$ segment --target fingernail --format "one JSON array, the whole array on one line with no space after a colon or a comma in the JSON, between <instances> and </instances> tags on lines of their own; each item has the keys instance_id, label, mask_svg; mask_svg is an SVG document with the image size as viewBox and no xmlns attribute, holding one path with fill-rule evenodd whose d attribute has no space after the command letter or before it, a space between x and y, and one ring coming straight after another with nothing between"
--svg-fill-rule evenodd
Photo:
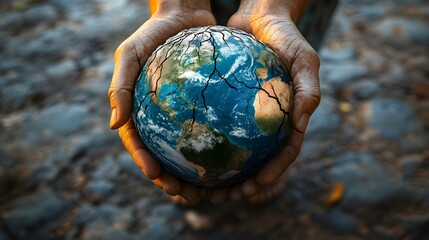
<instances>
[{"instance_id":1,"label":"fingernail","mask_svg":"<svg viewBox=\"0 0 429 240\"><path fill-rule=\"evenodd\" d=\"M232 193L231 191L229 198L233 201L240 201L242 199L242 195L241 193L237 191L233 191Z\"/></svg>"},{"instance_id":2,"label":"fingernail","mask_svg":"<svg viewBox=\"0 0 429 240\"><path fill-rule=\"evenodd\" d=\"M242 192L244 196L248 198L253 196L254 195L258 192L259 187L255 180L249 179L242 185Z\"/></svg>"},{"instance_id":3,"label":"fingernail","mask_svg":"<svg viewBox=\"0 0 429 240\"><path fill-rule=\"evenodd\" d=\"M302 132L305 132L306 128L307 128L310 116L309 114L305 113L301 116L301 117L297 124L296 128Z\"/></svg>"},{"instance_id":4,"label":"fingernail","mask_svg":"<svg viewBox=\"0 0 429 240\"><path fill-rule=\"evenodd\" d=\"M111 113L110 124L110 128L113 129L115 128L113 128L117 122L117 112L116 108L113 108Z\"/></svg>"}]
</instances>

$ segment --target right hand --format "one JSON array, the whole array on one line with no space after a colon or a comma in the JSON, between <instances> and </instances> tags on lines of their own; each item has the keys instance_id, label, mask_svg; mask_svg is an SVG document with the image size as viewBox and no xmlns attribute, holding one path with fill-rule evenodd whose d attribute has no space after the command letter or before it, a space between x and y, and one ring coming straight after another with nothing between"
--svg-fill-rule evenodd
<instances>
[{"instance_id":1,"label":"right hand","mask_svg":"<svg viewBox=\"0 0 429 240\"><path fill-rule=\"evenodd\" d=\"M132 96L135 83L143 66L154 50L168 39L183 30L189 28L216 24L215 19L210 10L210 2L207 0L198 0L186 1L186 5L183 0L171 0L167 1L160 1L156 12L135 32L128 38L120 44L115 53L114 60L114 70L112 79L108 94L112 110L110 124L110 129L119 129L119 134L125 147L137 165L150 180L156 185L172 196L179 195L189 201L197 201L207 193L206 189L197 187L186 182L181 181L164 170L149 152L138 135L131 115L132 109Z\"/></svg>"}]
</instances>

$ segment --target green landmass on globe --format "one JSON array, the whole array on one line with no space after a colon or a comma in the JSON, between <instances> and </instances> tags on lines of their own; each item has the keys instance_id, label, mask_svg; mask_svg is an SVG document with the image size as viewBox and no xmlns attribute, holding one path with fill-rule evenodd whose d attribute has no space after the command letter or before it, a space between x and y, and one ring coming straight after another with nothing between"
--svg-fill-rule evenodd
<instances>
[{"instance_id":1,"label":"green landmass on globe","mask_svg":"<svg viewBox=\"0 0 429 240\"><path fill-rule=\"evenodd\" d=\"M177 150L183 154L185 158L203 168L199 169L199 173L200 179L204 182L217 182L228 177L228 174L232 174L240 171L243 167L246 160L250 157L251 153L248 149L235 145L228 140L227 136L214 130L208 125L192 124L188 122L183 125L186 126L178 140L177 146ZM220 159L219 156L223 156Z\"/></svg>"},{"instance_id":2,"label":"green landmass on globe","mask_svg":"<svg viewBox=\"0 0 429 240\"><path fill-rule=\"evenodd\" d=\"M251 35L236 29L218 26L188 29L169 39L153 53L143 68L136 85L133 101L133 117L138 131L144 143L166 170L183 180L199 185L213 187L234 184L247 178L256 172L264 163L275 155L288 137L290 130L290 117L289 112L292 96L291 80L279 59L272 50Z\"/></svg>"}]
</instances>

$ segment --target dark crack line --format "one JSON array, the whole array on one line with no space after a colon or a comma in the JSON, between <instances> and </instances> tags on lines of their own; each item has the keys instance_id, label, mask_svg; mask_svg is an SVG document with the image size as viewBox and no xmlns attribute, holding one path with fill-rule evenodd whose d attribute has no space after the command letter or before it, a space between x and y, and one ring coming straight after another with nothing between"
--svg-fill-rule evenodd
<instances>
[{"instance_id":1,"label":"dark crack line","mask_svg":"<svg viewBox=\"0 0 429 240\"><path fill-rule=\"evenodd\" d=\"M150 75L149 78L152 78L156 73L159 69L159 75L157 79L156 78L155 89L153 90L152 91L156 94L158 87L159 80L161 79L162 75L163 67L164 63L168 60L171 55L170 56L170 51L174 48L177 43L181 44L181 41L176 41L178 42L174 42L167 50L165 57L161 63L156 68L151 77ZM183 42L183 39L182 40Z\"/></svg>"},{"instance_id":2,"label":"dark crack line","mask_svg":"<svg viewBox=\"0 0 429 240\"><path fill-rule=\"evenodd\" d=\"M270 83L271 89L274 95L272 95L265 89L261 86L259 80L257 80L258 84L259 87L254 87L250 86L246 83L245 82L238 79L235 74L232 74L232 75L237 83L244 85L246 88L251 89L255 89L259 91L263 91L269 98L274 99L277 103L279 107L279 110L283 113L283 117L281 122L276 133L276 143L278 148L280 144L279 141L279 136L283 127L285 119L289 114L289 112L283 109L281 104L280 99L277 94L273 85L271 84ZM248 108L250 104L250 100L254 97L253 96L247 99L246 112L248 112Z\"/></svg>"},{"instance_id":3,"label":"dark crack line","mask_svg":"<svg viewBox=\"0 0 429 240\"><path fill-rule=\"evenodd\" d=\"M192 118L189 131L188 130L188 134L192 132L193 130L194 122L195 124L196 119L195 114L196 116L197 103L198 99L198 95L197 95L193 104L192 109Z\"/></svg>"},{"instance_id":4,"label":"dark crack line","mask_svg":"<svg viewBox=\"0 0 429 240\"><path fill-rule=\"evenodd\" d=\"M140 103L139 109L141 110L144 102L148 96L149 95L153 96L156 95L158 88L159 80L161 79L163 66L164 64L171 55L170 52L173 48L177 47L176 45L181 43L184 39L191 35L193 33L189 33L185 32L168 42L168 44L171 44L167 50L167 51L164 58L161 63L157 66L155 70L151 76L149 76L148 71L151 67L154 62L159 51L160 51L164 48L162 46L157 48L152 55L148 61L147 65L146 66L142 72L147 75L147 79L149 88L150 88L150 83L153 76L154 75L159 71L159 76L155 81L155 89L153 90L148 91L143 99ZM152 102L152 98L150 98L150 103L145 105L144 111L146 111L148 107ZM142 77L140 75L139 79ZM141 75L142 73L139 74Z\"/></svg>"},{"instance_id":5,"label":"dark crack line","mask_svg":"<svg viewBox=\"0 0 429 240\"><path fill-rule=\"evenodd\" d=\"M246 98L247 103L246 106L246 112L249 113L249 108L251 100L252 99L254 99L254 96L250 96L247 100Z\"/></svg>"},{"instance_id":6,"label":"dark crack line","mask_svg":"<svg viewBox=\"0 0 429 240\"><path fill-rule=\"evenodd\" d=\"M231 123L233 119L229 116L226 114L225 113L223 110L220 110L220 112L223 118L228 119Z\"/></svg>"},{"instance_id":7,"label":"dark crack line","mask_svg":"<svg viewBox=\"0 0 429 240\"><path fill-rule=\"evenodd\" d=\"M139 108L137 109L142 110L142 106L146 99L150 94L150 92L149 92L145 94L144 98L140 101L139 106ZM146 112L147 109L152 102L153 101L149 101L149 104L146 104L144 108L144 112Z\"/></svg>"},{"instance_id":8,"label":"dark crack line","mask_svg":"<svg viewBox=\"0 0 429 240\"><path fill-rule=\"evenodd\" d=\"M280 110L283 114L283 117L280 126L278 128L276 135L276 141L277 147L280 147L279 140L279 135L283 127L286 116L290 117L288 116L289 112L283 109L279 99L273 85L271 83L271 87L274 94Z\"/></svg>"},{"instance_id":9,"label":"dark crack line","mask_svg":"<svg viewBox=\"0 0 429 240\"><path fill-rule=\"evenodd\" d=\"M206 110L208 110L208 107L206 102L205 91L206 91L213 76L217 69L217 59L219 54L216 50L215 42L214 42L212 33L210 33L210 39L209 41L211 42L213 49L212 57L213 63L213 69L207 80L205 85L201 93L203 99L203 103Z\"/></svg>"}]
</instances>

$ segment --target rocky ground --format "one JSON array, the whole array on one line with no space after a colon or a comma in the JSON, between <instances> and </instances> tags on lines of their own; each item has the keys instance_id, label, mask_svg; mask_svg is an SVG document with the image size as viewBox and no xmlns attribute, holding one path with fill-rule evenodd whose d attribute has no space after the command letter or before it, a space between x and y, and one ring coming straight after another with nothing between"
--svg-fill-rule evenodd
<instances>
[{"instance_id":1,"label":"rocky ground","mask_svg":"<svg viewBox=\"0 0 429 240\"><path fill-rule=\"evenodd\" d=\"M215 206L207 203L191 209L179 208L172 204L167 196L147 180L124 150L116 132L110 131L108 125L110 109L106 94L113 68L112 55L117 45L149 17L145 1L127 0L68 1L64 0L3 0L0 7L0 239L429 239L429 2L424 0L382 0L378 1L344 0L337 11L321 54L322 64L321 72L322 102L311 121L300 157L290 168L287 189L279 200L263 206L254 206L247 203L232 203Z\"/></svg>"}]
</instances>

